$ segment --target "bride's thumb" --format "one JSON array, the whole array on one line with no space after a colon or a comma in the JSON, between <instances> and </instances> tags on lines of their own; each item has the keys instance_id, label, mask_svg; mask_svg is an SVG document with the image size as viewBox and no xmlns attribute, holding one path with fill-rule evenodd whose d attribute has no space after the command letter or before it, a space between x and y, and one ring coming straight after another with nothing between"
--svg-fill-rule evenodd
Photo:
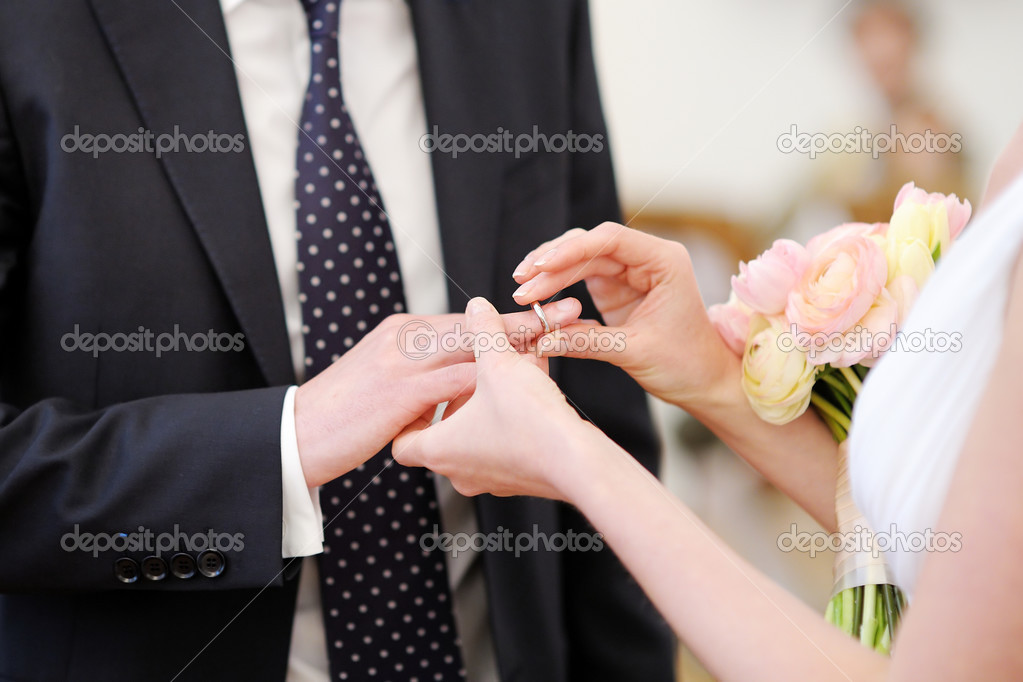
<instances>
[{"instance_id":1,"label":"bride's thumb","mask_svg":"<svg viewBox=\"0 0 1023 682\"><path fill-rule=\"evenodd\" d=\"M480 297L475 297L468 302L466 310L466 319L469 332L473 334L474 354L477 362L483 364L496 361L506 354L514 355L515 351L505 332L504 324L498 312L487 299Z\"/></svg>"}]
</instances>

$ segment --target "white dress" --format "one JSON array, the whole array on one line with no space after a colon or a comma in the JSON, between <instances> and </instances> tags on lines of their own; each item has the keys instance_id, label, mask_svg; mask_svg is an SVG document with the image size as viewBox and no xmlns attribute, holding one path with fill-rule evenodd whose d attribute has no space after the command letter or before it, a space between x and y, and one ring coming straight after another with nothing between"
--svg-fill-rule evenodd
<instances>
[{"instance_id":1,"label":"white dress","mask_svg":"<svg viewBox=\"0 0 1023 682\"><path fill-rule=\"evenodd\" d=\"M966 436L1001 345L1009 288L1023 239L1023 175L988 208L975 218L941 261L918 299L900 336L917 346L893 347L869 374L855 408L849 443L850 477L854 500L875 532L897 539L936 528ZM897 584L911 597L926 552L908 551L904 543L885 554ZM930 350L905 350L924 345ZM962 348L955 351L957 337Z\"/></svg>"}]
</instances>

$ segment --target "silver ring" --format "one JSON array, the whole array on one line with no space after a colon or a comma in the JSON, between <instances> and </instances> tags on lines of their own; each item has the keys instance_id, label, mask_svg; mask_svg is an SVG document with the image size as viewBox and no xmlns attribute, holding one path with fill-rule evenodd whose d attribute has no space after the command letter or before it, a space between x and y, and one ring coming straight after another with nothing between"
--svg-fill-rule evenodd
<instances>
[{"instance_id":1,"label":"silver ring","mask_svg":"<svg viewBox=\"0 0 1023 682\"><path fill-rule=\"evenodd\" d=\"M530 304L532 308L539 318L543 326L544 333L550 333L551 328L544 312L538 301L535 301Z\"/></svg>"}]
</instances>

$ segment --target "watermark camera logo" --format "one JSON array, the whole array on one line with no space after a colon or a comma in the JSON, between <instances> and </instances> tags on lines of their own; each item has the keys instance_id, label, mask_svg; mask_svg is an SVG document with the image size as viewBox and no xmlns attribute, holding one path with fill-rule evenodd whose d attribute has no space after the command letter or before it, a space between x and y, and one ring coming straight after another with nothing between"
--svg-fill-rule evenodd
<instances>
[{"instance_id":1,"label":"watermark camera logo","mask_svg":"<svg viewBox=\"0 0 1023 682\"><path fill-rule=\"evenodd\" d=\"M868 153L876 160L881 154L900 151L904 153L959 153L962 148L962 137L960 133L936 133L929 129L922 133L916 132L906 134L898 130L896 125L892 124L888 132L873 133L868 129L858 126L851 132L843 133L815 133L799 132L796 124L792 124L789 131L780 135L777 139L777 149L786 155L795 152L808 155L810 159L815 159L817 155L827 153L848 153L855 154Z\"/></svg>"},{"instance_id":2,"label":"watermark camera logo","mask_svg":"<svg viewBox=\"0 0 1023 682\"><path fill-rule=\"evenodd\" d=\"M928 329L911 332L898 332L897 325L893 324L888 331L873 332L859 325L850 332L844 333L811 333L798 330L795 325L791 325L789 330L778 335L776 344L781 351L789 352L798 348L807 351L811 360L826 352L838 353L842 352L853 353L866 352L875 359L887 351L919 353L932 353L959 352L963 345L961 332L945 332Z\"/></svg>"},{"instance_id":3,"label":"watermark camera logo","mask_svg":"<svg viewBox=\"0 0 1023 682\"><path fill-rule=\"evenodd\" d=\"M408 359L421 360L441 352L471 352L478 359L480 353L492 350L524 349L537 355L591 352L620 352L626 349L626 335L624 331L612 332L590 329L567 336L541 335L523 325L511 333L494 335L487 333L474 334L463 329L457 322L453 330L440 334L428 321L416 319L403 324L397 335L397 348Z\"/></svg>"},{"instance_id":4,"label":"watermark camera logo","mask_svg":"<svg viewBox=\"0 0 1023 682\"><path fill-rule=\"evenodd\" d=\"M852 532L834 533L798 531L797 524L792 523L789 531L778 535L777 546L782 552L788 553L796 551L808 554L812 558L825 551L855 553L868 552L875 558L886 552L896 551L917 553L922 552L958 552L962 547L962 534L958 532L935 532L929 528L923 531L904 532L897 529L896 524L892 524L887 532L875 532L858 524Z\"/></svg>"},{"instance_id":5,"label":"watermark camera logo","mask_svg":"<svg viewBox=\"0 0 1023 682\"><path fill-rule=\"evenodd\" d=\"M208 550L217 550L223 552L244 550L244 533L219 533L212 529L202 533L189 534L181 531L178 524L174 524L172 532L154 533L151 529L141 526L131 533L94 533L81 531L79 524L74 524L74 530L62 536L60 542L62 549L67 552L79 551L91 553L94 558L107 551L142 553L154 554L158 556L180 552L196 553Z\"/></svg>"},{"instance_id":6,"label":"watermark camera logo","mask_svg":"<svg viewBox=\"0 0 1023 682\"><path fill-rule=\"evenodd\" d=\"M522 155L542 151L549 153L600 153L605 149L604 135L598 134L575 133L572 129L562 133L545 134L540 132L539 126L534 125L531 133L516 133L499 126L494 133L461 134L440 133L438 126L434 126L432 132L425 134L420 138L419 145L421 151L428 153L441 152L457 159L459 154L474 153L498 153L513 154L516 159Z\"/></svg>"},{"instance_id":7,"label":"watermark camera logo","mask_svg":"<svg viewBox=\"0 0 1023 682\"><path fill-rule=\"evenodd\" d=\"M154 353L158 359L164 353L182 351L193 352L238 352L245 349L244 333L218 333L211 329L206 332L190 334L180 330L179 325L175 324L172 332L157 333L152 330L142 326L130 333L90 333L80 331L80 325L76 324L73 331L61 336L61 348L67 352L80 351L90 353L95 357L104 352L139 352Z\"/></svg>"},{"instance_id":8,"label":"watermark camera logo","mask_svg":"<svg viewBox=\"0 0 1023 682\"><path fill-rule=\"evenodd\" d=\"M517 559L522 553L537 551L560 552L601 552L604 548L603 535L599 533L576 532L570 529L566 532L549 534L539 530L538 525L534 524L531 533L516 533L499 525L494 533L441 533L438 526L434 525L432 532L422 535L420 539L420 548L427 552L438 550L455 558L461 553L470 552L513 552Z\"/></svg>"},{"instance_id":9,"label":"watermark camera logo","mask_svg":"<svg viewBox=\"0 0 1023 682\"><path fill-rule=\"evenodd\" d=\"M235 153L245 151L245 134L219 134L212 130L206 132L189 135L181 131L179 126L175 125L172 133L156 134L152 131L142 127L131 133L82 133L79 125L75 125L73 132L65 134L61 139L61 149L69 154L79 152L92 155L94 159L105 153L143 153L154 154L159 159L163 154L180 152L197 153Z\"/></svg>"}]
</instances>

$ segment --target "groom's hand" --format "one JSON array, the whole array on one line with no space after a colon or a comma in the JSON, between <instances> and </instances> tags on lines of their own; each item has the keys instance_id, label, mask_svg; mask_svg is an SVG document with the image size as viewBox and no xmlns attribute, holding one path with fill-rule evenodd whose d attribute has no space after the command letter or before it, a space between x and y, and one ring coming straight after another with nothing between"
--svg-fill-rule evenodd
<instances>
[{"instance_id":1,"label":"groom's hand","mask_svg":"<svg viewBox=\"0 0 1023 682\"><path fill-rule=\"evenodd\" d=\"M403 314L389 316L328 368L298 388L295 399L295 419L299 453L307 484L311 487L321 485L357 467L381 449L408 425L434 406L472 393L475 387L473 344L462 314L419 316ZM533 310L501 316L510 340L520 350L542 332L542 325ZM544 306L550 325L565 325L575 321L582 310L577 299L567 299Z\"/></svg>"}]
</instances>

